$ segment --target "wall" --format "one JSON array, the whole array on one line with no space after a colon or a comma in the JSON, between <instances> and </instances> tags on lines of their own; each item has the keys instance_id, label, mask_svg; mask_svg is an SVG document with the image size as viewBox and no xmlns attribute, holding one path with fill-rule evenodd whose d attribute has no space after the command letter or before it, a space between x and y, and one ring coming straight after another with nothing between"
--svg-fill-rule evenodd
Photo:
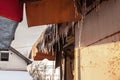
<instances>
[{"instance_id":1,"label":"wall","mask_svg":"<svg viewBox=\"0 0 120 80\"><path fill-rule=\"evenodd\" d=\"M9 61L0 61L0 69L5 70L26 70L27 65L25 61L14 53L11 52L9 55Z\"/></svg>"},{"instance_id":2,"label":"wall","mask_svg":"<svg viewBox=\"0 0 120 80\"><path fill-rule=\"evenodd\" d=\"M104 2L94 10L86 16L84 22L83 26L76 27L76 38L75 44L76 42L75 55L75 80L120 80L120 42L120 10L119 3L120 5L120 0L108 0ZM79 37L78 35L79 33Z\"/></svg>"},{"instance_id":3,"label":"wall","mask_svg":"<svg viewBox=\"0 0 120 80\"><path fill-rule=\"evenodd\" d=\"M84 46L88 45L95 42L100 39L106 37L106 36L114 33L118 31L120 31L120 10L119 3L120 5L120 0L108 0L104 2L99 6L87 15L85 18L82 30L82 40L81 45Z\"/></svg>"},{"instance_id":4,"label":"wall","mask_svg":"<svg viewBox=\"0 0 120 80\"><path fill-rule=\"evenodd\" d=\"M80 59L81 65L80 63L81 71L81 80L119 80L120 78L120 66L119 68L120 64L120 40L119 42L120 36L119 36L120 34L120 33L115 35L101 41L98 43L102 43L98 45L97 44L95 45L83 48L82 48L80 52L81 52L80 56L81 60ZM111 40L111 43L107 43L108 41L110 42ZM105 43L106 41L106 44L101 44L104 43Z\"/></svg>"}]
</instances>

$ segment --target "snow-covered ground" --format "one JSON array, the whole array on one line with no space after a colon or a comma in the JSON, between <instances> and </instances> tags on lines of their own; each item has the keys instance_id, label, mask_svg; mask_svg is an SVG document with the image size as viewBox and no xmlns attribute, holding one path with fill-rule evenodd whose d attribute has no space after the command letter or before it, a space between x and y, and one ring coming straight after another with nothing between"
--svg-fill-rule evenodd
<instances>
[{"instance_id":1,"label":"snow-covered ground","mask_svg":"<svg viewBox=\"0 0 120 80\"><path fill-rule=\"evenodd\" d=\"M24 71L1 71L0 69L0 80L33 80L31 76L30 76L28 72Z\"/></svg>"}]
</instances>

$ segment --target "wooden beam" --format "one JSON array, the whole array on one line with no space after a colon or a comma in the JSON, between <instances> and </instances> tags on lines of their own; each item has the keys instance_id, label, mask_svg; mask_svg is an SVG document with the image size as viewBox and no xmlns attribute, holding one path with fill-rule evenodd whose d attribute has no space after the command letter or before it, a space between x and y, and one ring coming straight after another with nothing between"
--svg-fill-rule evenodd
<instances>
[{"instance_id":1,"label":"wooden beam","mask_svg":"<svg viewBox=\"0 0 120 80\"><path fill-rule=\"evenodd\" d=\"M28 26L34 26L38 25L51 24L66 22L68 22L80 20L81 17L80 14L76 14L75 12L74 1L72 0L51 0L53 1L49 0L43 0L39 1L30 3L26 3L26 12L27 16Z\"/></svg>"},{"instance_id":2,"label":"wooden beam","mask_svg":"<svg viewBox=\"0 0 120 80\"><path fill-rule=\"evenodd\" d=\"M42 60L46 58L49 60L55 60L55 55L54 55L50 53L46 53L38 52L34 58L34 60Z\"/></svg>"}]
</instances>

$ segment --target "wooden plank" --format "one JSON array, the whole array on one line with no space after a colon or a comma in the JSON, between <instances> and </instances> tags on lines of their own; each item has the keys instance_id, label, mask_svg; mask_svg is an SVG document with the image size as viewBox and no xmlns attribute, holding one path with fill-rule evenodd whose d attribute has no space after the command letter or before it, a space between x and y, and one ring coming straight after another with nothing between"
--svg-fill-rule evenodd
<instances>
[{"instance_id":1,"label":"wooden plank","mask_svg":"<svg viewBox=\"0 0 120 80\"><path fill-rule=\"evenodd\" d=\"M79 14L75 14L75 12L74 1L72 0L51 0L53 1L49 0L39 0L41 1L31 2L26 3L26 12L27 16L28 26L34 26L38 25L51 24L59 23L63 22L67 22L76 21L80 19L80 15Z\"/></svg>"},{"instance_id":2,"label":"wooden plank","mask_svg":"<svg viewBox=\"0 0 120 80\"><path fill-rule=\"evenodd\" d=\"M46 58L49 60L53 60L54 62L55 58L55 55L51 54L53 53L48 53L38 52L34 58L34 60L42 60Z\"/></svg>"}]
</instances>

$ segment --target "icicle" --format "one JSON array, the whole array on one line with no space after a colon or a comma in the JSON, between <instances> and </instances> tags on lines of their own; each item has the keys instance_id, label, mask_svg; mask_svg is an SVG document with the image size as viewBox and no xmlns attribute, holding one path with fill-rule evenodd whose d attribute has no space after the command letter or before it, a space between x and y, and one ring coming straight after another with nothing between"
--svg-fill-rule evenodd
<instances>
[{"instance_id":1,"label":"icicle","mask_svg":"<svg viewBox=\"0 0 120 80\"><path fill-rule=\"evenodd\" d=\"M60 36L62 39L62 44L64 44L64 39L63 41L64 36L63 31L60 35Z\"/></svg>"},{"instance_id":2,"label":"icicle","mask_svg":"<svg viewBox=\"0 0 120 80\"><path fill-rule=\"evenodd\" d=\"M69 30L69 26L67 25L64 32L65 37L69 36L68 35Z\"/></svg>"},{"instance_id":3,"label":"icicle","mask_svg":"<svg viewBox=\"0 0 120 80\"><path fill-rule=\"evenodd\" d=\"M76 22L72 22L71 29L72 27L72 31L74 34L75 23Z\"/></svg>"},{"instance_id":4,"label":"icicle","mask_svg":"<svg viewBox=\"0 0 120 80\"><path fill-rule=\"evenodd\" d=\"M72 22L72 28L74 28L75 22Z\"/></svg>"},{"instance_id":5,"label":"icicle","mask_svg":"<svg viewBox=\"0 0 120 80\"><path fill-rule=\"evenodd\" d=\"M51 47L51 51L52 55L54 54L53 49L53 44Z\"/></svg>"},{"instance_id":6,"label":"icicle","mask_svg":"<svg viewBox=\"0 0 120 80\"><path fill-rule=\"evenodd\" d=\"M80 31L79 34L80 32L79 37L79 49L81 45L81 43L82 33L84 21L84 17L83 15L81 21L78 21L78 27Z\"/></svg>"},{"instance_id":7,"label":"icicle","mask_svg":"<svg viewBox=\"0 0 120 80\"><path fill-rule=\"evenodd\" d=\"M82 6L80 2L82 1L78 0L73 0L75 4L74 3L75 11L75 17L79 15L82 11L81 10Z\"/></svg>"},{"instance_id":8,"label":"icicle","mask_svg":"<svg viewBox=\"0 0 120 80\"><path fill-rule=\"evenodd\" d=\"M58 25L56 25L56 42L58 42L58 49L60 52L60 46L58 33Z\"/></svg>"},{"instance_id":9,"label":"icicle","mask_svg":"<svg viewBox=\"0 0 120 80\"><path fill-rule=\"evenodd\" d=\"M59 52L61 47L60 46L60 40L58 38L58 50Z\"/></svg>"}]
</instances>

